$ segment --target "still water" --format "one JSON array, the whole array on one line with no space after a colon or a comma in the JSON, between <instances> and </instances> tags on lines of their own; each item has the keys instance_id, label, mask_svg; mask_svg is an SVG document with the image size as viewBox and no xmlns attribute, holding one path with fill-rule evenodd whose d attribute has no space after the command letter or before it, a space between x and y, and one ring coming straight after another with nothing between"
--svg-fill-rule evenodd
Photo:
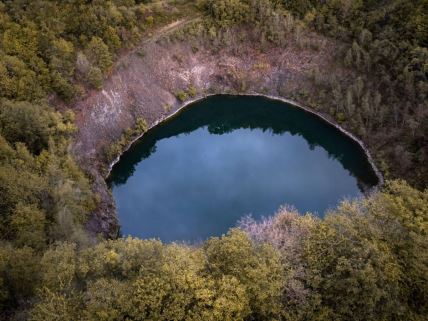
<instances>
[{"instance_id":1,"label":"still water","mask_svg":"<svg viewBox=\"0 0 428 321\"><path fill-rule=\"evenodd\" d=\"M108 181L112 189L120 220L122 236L130 235L145 238L158 238L164 241L201 241L211 236L219 236L235 225L242 216L249 215L258 218L271 215L283 204L293 205L302 213L309 211L323 217L326 210L335 206L344 198L361 196L363 189L377 184L377 178L359 145L330 125L311 114L291 105L261 97L220 95L211 97L193 104L169 120L149 131L126 152L114 167Z\"/></svg>"}]
</instances>

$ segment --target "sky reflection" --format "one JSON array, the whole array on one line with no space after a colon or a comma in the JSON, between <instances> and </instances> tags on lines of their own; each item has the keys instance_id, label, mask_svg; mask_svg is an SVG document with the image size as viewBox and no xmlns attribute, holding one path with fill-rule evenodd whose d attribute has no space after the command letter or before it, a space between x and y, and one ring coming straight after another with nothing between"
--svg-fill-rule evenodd
<instances>
[{"instance_id":1,"label":"sky reflection","mask_svg":"<svg viewBox=\"0 0 428 321\"><path fill-rule=\"evenodd\" d=\"M111 174L111 184L120 219L122 234L150 238L159 238L166 242L175 240L198 241L227 232L244 215L251 214L255 217L272 215L280 205L291 204L302 212L310 211L322 215L327 208L334 207L343 197L356 197L362 194L357 184L375 185L376 180L359 146L336 130L307 113L284 104L257 97L247 97L215 96L189 108L177 117L152 131L124 155ZM272 128L266 126L271 118ZM256 126L260 119L260 127Z\"/></svg>"}]
</instances>

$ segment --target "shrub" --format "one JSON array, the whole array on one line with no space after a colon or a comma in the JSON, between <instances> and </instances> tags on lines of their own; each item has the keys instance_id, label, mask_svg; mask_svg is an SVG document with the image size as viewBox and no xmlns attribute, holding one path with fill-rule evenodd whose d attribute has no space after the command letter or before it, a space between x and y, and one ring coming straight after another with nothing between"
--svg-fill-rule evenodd
<instances>
[{"instance_id":1,"label":"shrub","mask_svg":"<svg viewBox=\"0 0 428 321\"><path fill-rule=\"evenodd\" d=\"M197 94L197 90L194 86L190 86L188 89L188 95L191 97L195 97Z\"/></svg>"},{"instance_id":2,"label":"shrub","mask_svg":"<svg viewBox=\"0 0 428 321\"><path fill-rule=\"evenodd\" d=\"M126 146L129 145L134 138L140 135L148 130L148 125L145 119L141 118L137 118L136 122L133 128L129 128L125 130L119 139L115 142L106 147L104 151L104 155L107 161L110 162L114 160L117 156L121 154Z\"/></svg>"},{"instance_id":3,"label":"shrub","mask_svg":"<svg viewBox=\"0 0 428 321\"><path fill-rule=\"evenodd\" d=\"M181 102L183 102L188 99L188 93L185 93L187 92L180 90L182 91L178 91L175 95L177 99Z\"/></svg>"},{"instance_id":4,"label":"shrub","mask_svg":"<svg viewBox=\"0 0 428 321\"><path fill-rule=\"evenodd\" d=\"M154 23L154 19L153 16L148 16L145 20L147 25L150 27L152 27Z\"/></svg>"}]
</instances>

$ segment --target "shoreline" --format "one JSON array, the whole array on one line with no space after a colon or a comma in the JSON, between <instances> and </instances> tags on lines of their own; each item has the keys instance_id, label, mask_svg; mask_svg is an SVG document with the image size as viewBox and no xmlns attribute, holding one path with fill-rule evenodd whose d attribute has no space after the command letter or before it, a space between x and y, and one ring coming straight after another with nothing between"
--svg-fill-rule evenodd
<instances>
[{"instance_id":1,"label":"shoreline","mask_svg":"<svg viewBox=\"0 0 428 321\"><path fill-rule=\"evenodd\" d=\"M129 150L136 141L143 137L145 133L151 130L155 127L172 118L189 106L212 96L226 95L233 96L246 96L263 97L268 99L282 102L293 106L318 117L323 121L334 127L342 133L358 144L363 151L372 169L378 180L378 184L370 189L368 192L375 191L384 185L384 179L382 174L375 164L370 152L362 140L361 140L353 134L348 131L335 122L329 119L323 115L293 100L277 96L255 93L248 93L246 94L208 94L186 101L172 113L163 117L154 122L147 130L134 138L130 142L123 150L109 165L106 173L103 178L107 180L110 175L113 168L120 160L123 154Z\"/></svg>"}]
</instances>

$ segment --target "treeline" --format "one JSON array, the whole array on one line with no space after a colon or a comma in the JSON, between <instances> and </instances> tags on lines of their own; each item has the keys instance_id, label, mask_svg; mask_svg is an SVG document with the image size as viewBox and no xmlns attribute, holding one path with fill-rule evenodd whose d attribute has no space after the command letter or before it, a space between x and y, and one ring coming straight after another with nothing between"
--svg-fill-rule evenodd
<instances>
[{"instance_id":1,"label":"treeline","mask_svg":"<svg viewBox=\"0 0 428 321\"><path fill-rule=\"evenodd\" d=\"M150 7L145 4L152 1L132 0L94 1L74 0L67 1L31 0L17 1L5 0L0 2L0 98L15 100L37 101L54 93L66 101L82 95L86 87L100 88L103 78L109 71L120 48L131 45L140 39L143 32L152 26L159 16L161 20L165 9L161 3Z\"/></svg>"},{"instance_id":2,"label":"treeline","mask_svg":"<svg viewBox=\"0 0 428 321\"><path fill-rule=\"evenodd\" d=\"M253 26L252 32L258 34L262 46L264 42L272 42L278 45L285 45L287 35L297 27L291 14L280 10L278 6L273 4L270 0L222 0L218 1L212 0L205 0L201 6L213 19L215 23L214 25L220 33L224 33L226 28L238 25L249 25Z\"/></svg>"},{"instance_id":3,"label":"treeline","mask_svg":"<svg viewBox=\"0 0 428 321\"><path fill-rule=\"evenodd\" d=\"M85 227L90 216L97 207L98 197L92 190L91 181L75 162L69 151L69 145L75 130L74 115L71 111L57 112L45 102L53 96L69 101L80 96L90 87L100 87L104 76L108 74L120 49L131 45L141 38L144 31L159 21L167 19L164 11L168 9L164 3L153 4L148 1L121 0L113 1L52 1L48 0L26 1L7 1L0 1L0 271L0 319L23 319L18 313L33 303L36 287L40 280L40 260L48 249L57 242L70 242L80 249L93 245L96 241L95 236L88 236Z\"/></svg>"},{"instance_id":4,"label":"treeline","mask_svg":"<svg viewBox=\"0 0 428 321\"><path fill-rule=\"evenodd\" d=\"M36 106L26 102L19 102L1 101L0 106L0 227L2 241L9 242L17 247L27 246L39 251L46 249L48 245L58 240L73 240L79 243L86 243L86 235L80 226L86 221L87 215L95 208L96 200L91 191L89 182L72 158L68 153L68 147L71 136L75 130L74 122L74 116L70 111L63 114L52 111L48 106Z\"/></svg>"},{"instance_id":5,"label":"treeline","mask_svg":"<svg viewBox=\"0 0 428 321\"><path fill-rule=\"evenodd\" d=\"M83 248L71 242L56 242L42 254L27 246L15 249L8 245L2 246L0 252L0 289L2 305L14 300L33 303L18 315L16 319L43 320L310 320L374 320L425 320L428 310L428 244L427 233L428 211L428 191L420 192L399 181L388 183L384 191L365 200L344 203L322 220L309 215L302 216L293 210L283 208L273 217L260 222L247 218L241 222L241 229L233 229L226 236L210 239L200 246L165 244L155 240L123 239L102 242L95 246Z\"/></svg>"},{"instance_id":6,"label":"treeline","mask_svg":"<svg viewBox=\"0 0 428 321\"><path fill-rule=\"evenodd\" d=\"M23 1L0 1L0 220L1 240L17 247L28 246L37 251L42 251L55 241L70 240L82 245L89 241L82 227L88 216L94 209L97 201L91 190L90 182L69 154L69 145L71 137L75 131L73 112L58 113L48 106L46 101L53 93L67 100L82 94L83 88L89 83L97 87L101 84L102 78L108 72L119 49L139 39L143 30L153 23L153 17L163 13L163 5L146 7L145 3L150 1L119 0L115 1ZM12 300L8 306L15 306L18 301Z\"/></svg>"},{"instance_id":7,"label":"treeline","mask_svg":"<svg viewBox=\"0 0 428 321\"><path fill-rule=\"evenodd\" d=\"M95 208L97 200L91 189L90 183L69 154L68 147L71 136L75 130L74 115L70 112L60 114L43 105L36 105L26 102L14 102L4 100L0 102L0 278L0 319L8 319L12 312L29 304L31 298L34 294L33 287L39 280L40 267L35 265L46 250L54 243L60 241L70 241L83 247L93 243L84 229L88 216Z\"/></svg>"},{"instance_id":8,"label":"treeline","mask_svg":"<svg viewBox=\"0 0 428 321\"><path fill-rule=\"evenodd\" d=\"M330 70L320 70L316 68L308 75L316 89L303 89L294 98L331 115L335 119L369 144L386 177L393 178L401 177L406 179L416 186L424 188L428 179L428 172L425 164L428 160L428 68L428 22L428 6L426 1L355 1L341 0L321 1L299 0L295 1L265 0L203 0L201 6L214 22L207 26L207 35L218 48L236 46L239 52L240 32L235 30L238 25L244 30L251 26L250 33L257 36L257 47L263 48L271 44L284 47L294 42L303 50L317 50L326 38L337 43L333 53L335 61ZM241 79L241 90L245 92L245 79Z\"/></svg>"},{"instance_id":9,"label":"treeline","mask_svg":"<svg viewBox=\"0 0 428 321\"><path fill-rule=\"evenodd\" d=\"M75 129L73 112L55 112L44 100L56 94L66 101L78 96L89 86L99 87L103 78L109 71L119 50L135 41L162 15L164 4L130 0L92 1L5 0L0 3L0 319L29 320L282 320L424 320L428 312L427 252L428 191L421 192L400 181L389 182L384 191L365 200L344 204L323 220L284 209L274 217L261 222L246 219L226 236L211 239L200 246L165 244L151 240L124 239L98 242L85 233L87 218L97 205L97 195L91 191L91 182L78 167L67 149ZM256 24L259 38L285 47L287 32L299 33L306 26L338 38L349 45L343 53L343 62L356 76L350 81L325 77L322 72L314 72L313 79L325 92L325 99L334 110L330 113L347 126L368 129L360 135L389 131L399 147L394 153L409 160L406 166L414 170L417 184L426 185L425 155L427 126L426 117L426 54L424 7L420 5L401 7L407 1L385 2L387 10L382 19L380 3L344 1L312 2L253 0L199 1L200 8L213 15L206 35L228 42L227 29L237 25ZM134 133L130 129L113 148L120 151ZM368 15L377 22L364 25L364 30L353 29L360 20L366 23ZM135 129L143 129L147 126L140 119ZM400 32L396 38L389 38L395 31ZM402 38L409 45L400 45ZM398 103L391 106L389 98ZM381 150L391 151L392 145ZM367 8L373 8L373 18ZM406 171L403 176L413 178Z\"/></svg>"},{"instance_id":10,"label":"treeline","mask_svg":"<svg viewBox=\"0 0 428 321\"><path fill-rule=\"evenodd\" d=\"M317 31L347 44L341 59L344 65L355 72L350 82L339 78L327 77L326 89L334 94L334 103L339 102L341 110L335 113L336 117L349 124L353 130L366 140L370 140L374 136L375 145L380 146L378 155L381 160L388 165L383 167L386 175L404 177L422 189L428 182L428 172L425 164L428 159L428 107L427 103L428 93L428 4L425 0L411 1L332 1L323 2L303 0L304 1L284 1L285 7L304 19L308 26ZM380 141L396 143L381 147Z\"/></svg>"}]
</instances>

